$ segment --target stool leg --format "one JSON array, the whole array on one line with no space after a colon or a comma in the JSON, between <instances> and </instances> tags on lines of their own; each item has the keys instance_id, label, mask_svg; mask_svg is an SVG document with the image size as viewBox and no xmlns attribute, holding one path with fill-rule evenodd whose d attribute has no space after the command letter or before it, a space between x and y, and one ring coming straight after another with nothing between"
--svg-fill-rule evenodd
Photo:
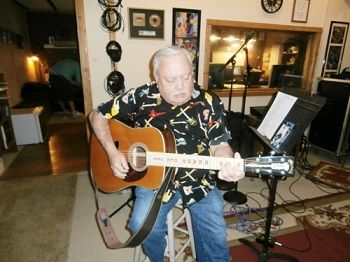
<instances>
[{"instance_id":1,"label":"stool leg","mask_svg":"<svg viewBox=\"0 0 350 262\"><path fill-rule=\"evenodd\" d=\"M140 245L136 247L135 247L134 251L133 262L140 262L141 250L141 245Z\"/></svg>"},{"instance_id":2,"label":"stool leg","mask_svg":"<svg viewBox=\"0 0 350 262\"><path fill-rule=\"evenodd\" d=\"M175 247L174 238L175 240L174 232L174 228L173 223L174 225L173 216L173 212L172 210L168 213L167 218L167 225L168 229L167 236L167 248L169 256L169 261L171 262L175 262Z\"/></svg>"},{"instance_id":3,"label":"stool leg","mask_svg":"<svg viewBox=\"0 0 350 262\"><path fill-rule=\"evenodd\" d=\"M184 210L185 215L185 219L187 228L188 234L190 240L192 253L193 258L196 259L196 252L194 238L192 226L191 217L189 210L186 207Z\"/></svg>"},{"instance_id":4,"label":"stool leg","mask_svg":"<svg viewBox=\"0 0 350 262\"><path fill-rule=\"evenodd\" d=\"M192 255L195 260L196 258L196 253L193 233L190 213L188 209L184 209L179 205L174 207L180 209L184 212L176 221L174 221L173 210L170 210L167 216L167 244L165 252L165 256L169 256L169 262L175 262L177 257L183 252L187 246L191 245ZM175 246L175 230L176 230L188 235L188 240L184 245L178 252L176 255ZM141 252L142 250L141 245L135 248L133 262L141 262ZM188 230L178 227L179 223L184 220L185 223ZM149 261L148 257L143 261Z\"/></svg>"},{"instance_id":5,"label":"stool leg","mask_svg":"<svg viewBox=\"0 0 350 262\"><path fill-rule=\"evenodd\" d=\"M136 247L135 247L134 251L133 262L150 262L149 258L146 256L144 260L141 260L142 246L140 245Z\"/></svg>"}]
</instances>

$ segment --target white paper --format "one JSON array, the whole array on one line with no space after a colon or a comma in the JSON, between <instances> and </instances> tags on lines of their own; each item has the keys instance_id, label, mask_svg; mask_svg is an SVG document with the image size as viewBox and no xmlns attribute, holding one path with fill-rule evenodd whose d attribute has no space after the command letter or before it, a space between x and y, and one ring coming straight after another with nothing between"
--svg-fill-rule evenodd
<instances>
[{"instance_id":1,"label":"white paper","mask_svg":"<svg viewBox=\"0 0 350 262\"><path fill-rule=\"evenodd\" d=\"M282 92L278 92L271 106L257 130L260 134L270 139L271 139L274 134L277 130L277 129L281 124L294 104L297 100L297 97L286 94Z\"/></svg>"},{"instance_id":2,"label":"white paper","mask_svg":"<svg viewBox=\"0 0 350 262\"><path fill-rule=\"evenodd\" d=\"M299 21L306 22L308 13L309 1L311 0L296 0L295 4L295 8L293 16L293 20L295 21Z\"/></svg>"}]
</instances>

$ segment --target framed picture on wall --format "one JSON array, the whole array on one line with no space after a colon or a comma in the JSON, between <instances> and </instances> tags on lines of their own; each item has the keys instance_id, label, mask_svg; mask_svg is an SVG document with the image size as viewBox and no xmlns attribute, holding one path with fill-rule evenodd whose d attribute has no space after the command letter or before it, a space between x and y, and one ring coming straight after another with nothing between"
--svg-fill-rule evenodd
<instances>
[{"instance_id":1,"label":"framed picture on wall","mask_svg":"<svg viewBox=\"0 0 350 262\"><path fill-rule=\"evenodd\" d=\"M172 45L180 46L188 50L192 55L194 74L196 81L198 80L198 68L199 50L200 32L201 12L200 10L188 9L173 8L173 22Z\"/></svg>"},{"instance_id":2,"label":"framed picture on wall","mask_svg":"<svg viewBox=\"0 0 350 262\"><path fill-rule=\"evenodd\" d=\"M132 8L128 8L129 18L129 34L130 38L156 39L164 39L164 10L154 10L148 9Z\"/></svg>"},{"instance_id":3,"label":"framed picture on wall","mask_svg":"<svg viewBox=\"0 0 350 262\"><path fill-rule=\"evenodd\" d=\"M311 0L294 0L292 15L292 22L294 22L307 23L309 10Z\"/></svg>"},{"instance_id":4,"label":"framed picture on wall","mask_svg":"<svg viewBox=\"0 0 350 262\"><path fill-rule=\"evenodd\" d=\"M350 23L333 21L332 20L329 32L326 50L324 63L322 71L322 77L331 77L335 75L340 73L341 65L348 32L349 24Z\"/></svg>"}]
</instances>

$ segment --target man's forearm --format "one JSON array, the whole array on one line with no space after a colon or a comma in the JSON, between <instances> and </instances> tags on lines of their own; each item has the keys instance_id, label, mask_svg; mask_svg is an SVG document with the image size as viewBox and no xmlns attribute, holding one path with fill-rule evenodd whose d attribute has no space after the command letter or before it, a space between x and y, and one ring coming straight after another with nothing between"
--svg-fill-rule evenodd
<instances>
[{"instance_id":1,"label":"man's forearm","mask_svg":"<svg viewBox=\"0 0 350 262\"><path fill-rule=\"evenodd\" d=\"M94 132L96 136L104 148L107 152L108 153L111 149L115 149L115 147L111 134L108 122L108 119L107 119L102 116L97 112L94 109L89 115L90 122Z\"/></svg>"}]
</instances>

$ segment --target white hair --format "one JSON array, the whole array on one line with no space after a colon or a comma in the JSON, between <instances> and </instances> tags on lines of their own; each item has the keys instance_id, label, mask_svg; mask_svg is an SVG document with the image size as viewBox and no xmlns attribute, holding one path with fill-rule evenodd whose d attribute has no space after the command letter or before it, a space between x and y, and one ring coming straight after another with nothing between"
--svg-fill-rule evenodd
<instances>
[{"instance_id":1,"label":"white hair","mask_svg":"<svg viewBox=\"0 0 350 262\"><path fill-rule=\"evenodd\" d=\"M167 46L159 50L154 54L152 62L153 68L153 74L156 75L157 75L161 58L164 57L170 57L176 55L184 55L188 60L191 66L192 66L192 57L190 53L185 49L181 47L177 46Z\"/></svg>"}]
</instances>

